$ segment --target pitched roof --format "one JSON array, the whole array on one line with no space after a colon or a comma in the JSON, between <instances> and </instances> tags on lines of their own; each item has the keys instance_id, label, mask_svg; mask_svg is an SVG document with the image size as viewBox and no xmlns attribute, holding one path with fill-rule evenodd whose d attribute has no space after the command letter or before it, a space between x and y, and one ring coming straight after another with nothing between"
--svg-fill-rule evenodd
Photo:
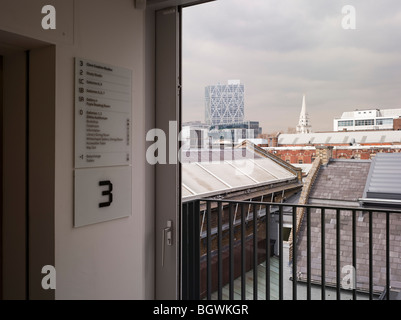
<instances>
[{"instance_id":1,"label":"pitched roof","mask_svg":"<svg viewBox=\"0 0 401 320\"><path fill-rule=\"evenodd\" d=\"M379 213L372 213L373 268L373 290L377 292L382 292L386 284L386 231L385 214ZM367 290L369 287L369 215L357 210L356 229L356 287L360 290ZM325 210L325 280L327 285L336 285L336 273L337 269L336 258L337 249L336 244L336 229L337 223L335 210ZM400 214L390 214L390 270L391 278L390 284L393 289L401 290L401 219ZM321 235L322 225L320 217L320 212L311 209L311 281L321 284ZM352 266L352 211L341 211L340 220L340 261L341 279L348 274L342 270L347 266ZM306 235L306 223L304 221L301 227L300 234L297 245L298 249L297 271L300 275L300 279L305 281L307 277L306 258L307 246Z\"/></svg>"},{"instance_id":2,"label":"pitched roof","mask_svg":"<svg viewBox=\"0 0 401 320\"><path fill-rule=\"evenodd\" d=\"M211 196L226 192L273 184L279 182L287 181L298 182L297 170L300 170L287 163L281 159L271 154L249 141L244 141L235 148L217 149L219 148L195 150L184 151L181 156L182 168L182 196L184 200L189 200L195 197L200 197Z\"/></svg>"},{"instance_id":3,"label":"pitched roof","mask_svg":"<svg viewBox=\"0 0 401 320\"><path fill-rule=\"evenodd\" d=\"M370 167L370 161L340 160L331 162L321 168L310 193L309 203L325 205L331 205L360 208L358 200L362 197ZM373 264L373 290L379 292L384 290L386 282L386 217L384 213L373 212L372 217ZM369 215L361 210L356 210L356 252L357 288L364 290L369 289ZM337 240L336 231L338 223L335 210L326 209L324 222L325 228L325 276L326 284L336 285L336 270ZM390 217L390 262L391 288L401 289L401 214L392 213ZM321 214L319 209L311 209L311 281L321 283L321 248L322 226ZM340 211L340 271L346 266L352 265L352 219L353 211ZM307 280L307 257L306 218L302 222L297 244L298 251L297 258L300 280ZM342 278L347 274L342 271Z\"/></svg>"},{"instance_id":4,"label":"pitched roof","mask_svg":"<svg viewBox=\"0 0 401 320\"><path fill-rule=\"evenodd\" d=\"M182 163L182 195L184 199L193 196L210 196L214 193L219 193L246 188L258 186L281 181L297 179L297 176L269 159L261 159L232 160L215 162Z\"/></svg>"},{"instance_id":5,"label":"pitched roof","mask_svg":"<svg viewBox=\"0 0 401 320\"><path fill-rule=\"evenodd\" d=\"M328 166L322 166L310 193L309 198L311 200L315 203L321 203L326 200L347 201L354 201L356 206L359 206L358 199L362 197L371 162L368 160L335 160L330 162Z\"/></svg>"}]
</instances>

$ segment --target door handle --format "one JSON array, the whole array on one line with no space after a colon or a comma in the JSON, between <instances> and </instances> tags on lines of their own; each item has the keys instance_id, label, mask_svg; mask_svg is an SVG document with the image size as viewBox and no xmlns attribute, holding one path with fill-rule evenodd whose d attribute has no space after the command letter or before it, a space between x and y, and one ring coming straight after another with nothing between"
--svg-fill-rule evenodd
<instances>
[{"instance_id":1,"label":"door handle","mask_svg":"<svg viewBox=\"0 0 401 320\"><path fill-rule=\"evenodd\" d=\"M166 241L168 246L172 246L172 242L173 226L173 222L172 220L168 220L167 222L167 226L162 231L162 267L164 267L165 253L165 251Z\"/></svg>"}]
</instances>

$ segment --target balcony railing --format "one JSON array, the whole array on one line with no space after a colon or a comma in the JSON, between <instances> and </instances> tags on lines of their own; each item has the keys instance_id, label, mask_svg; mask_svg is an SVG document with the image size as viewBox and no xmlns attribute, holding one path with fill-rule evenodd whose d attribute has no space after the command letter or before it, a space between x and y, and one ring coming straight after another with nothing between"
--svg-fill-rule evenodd
<instances>
[{"instance_id":1,"label":"balcony railing","mask_svg":"<svg viewBox=\"0 0 401 320\"><path fill-rule=\"evenodd\" d=\"M399 271L401 267L401 244L399 245L401 234L401 211L390 208L381 209L276 203L204 199L183 203L182 214L182 299L267 299L320 299L324 300L329 297L355 299L390 299L390 292L397 292L401 287L401 275ZM345 263L349 268L344 273ZM285 223L288 229L282 229ZM290 229L290 236L286 239Z\"/></svg>"}]
</instances>

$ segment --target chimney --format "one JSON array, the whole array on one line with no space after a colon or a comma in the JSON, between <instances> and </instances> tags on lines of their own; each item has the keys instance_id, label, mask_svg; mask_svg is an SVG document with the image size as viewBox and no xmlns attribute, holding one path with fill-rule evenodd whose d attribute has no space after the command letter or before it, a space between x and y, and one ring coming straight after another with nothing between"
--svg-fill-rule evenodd
<instances>
[{"instance_id":1,"label":"chimney","mask_svg":"<svg viewBox=\"0 0 401 320\"><path fill-rule=\"evenodd\" d=\"M278 147L278 141L280 134L280 132L279 132L276 134L269 135L268 139L269 147Z\"/></svg>"},{"instance_id":2,"label":"chimney","mask_svg":"<svg viewBox=\"0 0 401 320\"><path fill-rule=\"evenodd\" d=\"M277 136L273 136L271 139L271 147L277 147L278 145L278 138Z\"/></svg>"},{"instance_id":3,"label":"chimney","mask_svg":"<svg viewBox=\"0 0 401 320\"><path fill-rule=\"evenodd\" d=\"M333 146L316 146L316 156L321 158L322 164L323 165L327 165L329 162L333 155Z\"/></svg>"},{"instance_id":4,"label":"chimney","mask_svg":"<svg viewBox=\"0 0 401 320\"><path fill-rule=\"evenodd\" d=\"M393 130L401 130L401 116L400 118L394 119L393 126Z\"/></svg>"}]
</instances>

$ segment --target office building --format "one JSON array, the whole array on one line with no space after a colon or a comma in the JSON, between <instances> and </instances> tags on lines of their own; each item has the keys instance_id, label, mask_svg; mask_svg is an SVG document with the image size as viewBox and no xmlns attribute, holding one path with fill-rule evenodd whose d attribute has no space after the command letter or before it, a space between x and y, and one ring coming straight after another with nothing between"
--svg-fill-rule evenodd
<instances>
[{"instance_id":1,"label":"office building","mask_svg":"<svg viewBox=\"0 0 401 320\"><path fill-rule=\"evenodd\" d=\"M401 118L401 108L399 109L375 109L357 110L349 112L344 112L340 118L335 118L333 121L334 131L352 131L375 130L394 130L394 120Z\"/></svg>"},{"instance_id":2,"label":"office building","mask_svg":"<svg viewBox=\"0 0 401 320\"><path fill-rule=\"evenodd\" d=\"M215 125L244 122L244 84L241 84L240 80L229 80L227 84L210 85L205 88L205 122L210 125Z\"/></svg>"}]
</instances>

